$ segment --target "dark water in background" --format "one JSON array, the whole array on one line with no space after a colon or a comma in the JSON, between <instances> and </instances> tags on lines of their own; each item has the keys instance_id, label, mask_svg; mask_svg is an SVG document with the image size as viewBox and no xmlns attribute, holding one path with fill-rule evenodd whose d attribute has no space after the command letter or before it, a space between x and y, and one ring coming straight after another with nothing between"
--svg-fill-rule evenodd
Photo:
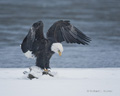
<instances>
[{"instance_id":1,"label":"dark water in background","mask_svg":"<svg viewBox=\"0 0 120 96\"><path fill-rule=\"evenodd\" d=\"M0 67L28 67L34 65L35 61L30 59L27 59L22 53L19 46L33 23L41 19L44 23L44 32L47 32L48 28L56 21L62 19L66 20L71 20L71 23L80 29L87 35L92 38L92 41L89 46L77 45L70 45L64 44L64 50L63 55L64 56L60 57L56 54L52 57L51 62L51 67L79 67L77 68L84 67L95 67L120 67L120 0L25 0L0 0Z\"/></svg>"}]
</instances>

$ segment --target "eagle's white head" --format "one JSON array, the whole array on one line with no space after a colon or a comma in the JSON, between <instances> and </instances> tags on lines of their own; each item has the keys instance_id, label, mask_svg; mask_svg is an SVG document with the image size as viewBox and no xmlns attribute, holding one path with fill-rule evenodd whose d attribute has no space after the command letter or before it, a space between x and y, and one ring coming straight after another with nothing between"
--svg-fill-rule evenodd
<instances>
[{"instance_id":1,"label":"eagle's white head","mask_svg":"<svg viewBox=\"0 0 120 96\"><path fill-rule=\"evenodd\" d=\"M61 56L63 51L63 47L61 43L53 43L51 47L51 51L55 52L56 53L60 55L58 56Z\"/></svg>"}]
</instances>

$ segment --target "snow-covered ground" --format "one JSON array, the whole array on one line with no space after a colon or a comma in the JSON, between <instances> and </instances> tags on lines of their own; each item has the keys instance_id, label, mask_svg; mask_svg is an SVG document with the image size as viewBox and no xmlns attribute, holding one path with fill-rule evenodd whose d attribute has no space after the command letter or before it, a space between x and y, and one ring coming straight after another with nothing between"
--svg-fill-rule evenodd
<instances>
[{"instance_id":1,"label":"snow-covered ground","mask_svg":"<svg viewBox=\"0 0 120 96\"><path fill-rule=\"evenodd\" d=\"M42 76L38 79L35 79L31 80L27 79L25 75L23 75L23 71L28 71L28 69L24 68L1 68L0 71L0 96L120 96L120 68L94 68L96 69L90 68L67 68L53 68L52 71L57 72L57 73L55 77L51 77L46 75Z\"/></svg>"}]
</instances>

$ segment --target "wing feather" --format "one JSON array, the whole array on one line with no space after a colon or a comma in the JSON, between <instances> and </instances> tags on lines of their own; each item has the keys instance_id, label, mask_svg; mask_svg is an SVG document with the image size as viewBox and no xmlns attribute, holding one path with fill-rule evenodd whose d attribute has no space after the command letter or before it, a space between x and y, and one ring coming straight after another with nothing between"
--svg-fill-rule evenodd
<instances>
[{"instance_id":1,"label":"wing feather","mask_svg":"<svg viewBox=\"0 0 120 96\"><path fill-rule=\"evenodd\" d=\"M30 29L27 35L23 41L21 45L21 50L22 48L23 53L26 53L30 51L31 53L35 55L36 53L37 52L41 50L42 49L44 48L41 48L45 46L43 45L42 44L42 40L45 39L43 33L43 25L42 21L37 21L39 22L34 23Z\"/></svg>"},{"instance_id":2,"label":"wing feather","mask_svg":"<svg viewBox=\"0 0 120 96\"><path fill-rule=\"evenodd\" d=\"M50 28L47 33L47 38L52 38L55 42L59 42L66 41L68 43L74 43L83 44L83 45L87 44L92 40L88 37L78 29L74 26L71 24L70 25L70 21L65 21L61 20L56 22L50 27Z\"/></svg>"}]
</instances>

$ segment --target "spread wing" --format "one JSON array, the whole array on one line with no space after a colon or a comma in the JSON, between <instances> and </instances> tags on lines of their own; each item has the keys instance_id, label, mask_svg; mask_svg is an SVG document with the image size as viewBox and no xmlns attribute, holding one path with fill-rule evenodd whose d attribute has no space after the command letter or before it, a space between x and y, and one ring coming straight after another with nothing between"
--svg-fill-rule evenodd
<instances>
[{"instance_id":1,"label":"spread wing","mask_svg":"<svg viewBox=\"0 0 120 96\"><path fill-rule=\"evenodd\" d=\"M29 55L34 54L35 55L39 50L43 49L44 45L45 44L41 42L45 41L42 39L45 39L43 33L43 25L42 21L37 21L39 22L34 23L29 31L27 35L24 39L21 45L21 48L24 54L25 52L27 55L31 54ZM32 58L28 56L26 56L29 58Z\"/></svg>"},{"instance_id":2,"label":"spread wing","mask_svg":"<svg viewBox=\"0 0 120 96\"><path fill-rule=\"evenodd\" d=\"M71 22L69 21L65 21L61 20L56 22L49 28L49 29L47 33L47 38L51 38L52 39L56 42L60 42L65 41L68 43L74 43L83 44L84 45L89 43L90 42L90 38L88 37L77 28L69 23Z\"/></svg>"}]
</instances>

